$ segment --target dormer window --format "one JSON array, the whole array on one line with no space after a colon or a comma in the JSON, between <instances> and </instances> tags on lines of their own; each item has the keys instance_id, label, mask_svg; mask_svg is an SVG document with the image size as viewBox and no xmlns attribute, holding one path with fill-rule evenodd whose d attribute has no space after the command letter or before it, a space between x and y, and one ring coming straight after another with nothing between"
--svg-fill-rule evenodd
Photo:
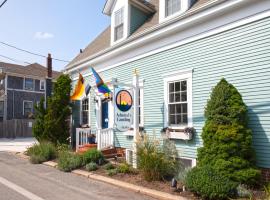
<instances>
[{"instance_id":1,"label":"dormer window","mask_svg":"<svg viewBox=\"0 0 270 200\"><path fill-rule=\"evenodd\" d=\"M181 7L181 0L165 0L165 13L166 17L167 17L175 13L180 11Z\"/></svg>"},{"instance_id":2,"label":"dormer window","mask_svg":"<svg viewBox=\"0 0 270 200\"><path fill-rule=\"evenodd\" d=\"M114 30L115 34L114 34L115 36L114 41L116 41L122 38L123 38L124 20L124 9L122 8L118 10L115 13L115 26Z\"/></svg>"}]
</instances>

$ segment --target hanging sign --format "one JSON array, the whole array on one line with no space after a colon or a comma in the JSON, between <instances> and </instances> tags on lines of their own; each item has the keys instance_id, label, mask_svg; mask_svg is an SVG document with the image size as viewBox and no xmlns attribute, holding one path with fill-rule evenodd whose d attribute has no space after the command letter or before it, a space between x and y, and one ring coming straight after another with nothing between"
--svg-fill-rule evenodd
<instances>
[{"instance_id":1,"label":"hanging sign","mask_svg":"<svg viewBox=\"0 0 270 200\"><path fill-rule=\"evenodd\" d=\"M119 88L115 88L115 112L115 125L118 130L122 132L129 130L131 128L133 121L133 101L132 92L129 90Z\"/></svg>"}]
</instances>

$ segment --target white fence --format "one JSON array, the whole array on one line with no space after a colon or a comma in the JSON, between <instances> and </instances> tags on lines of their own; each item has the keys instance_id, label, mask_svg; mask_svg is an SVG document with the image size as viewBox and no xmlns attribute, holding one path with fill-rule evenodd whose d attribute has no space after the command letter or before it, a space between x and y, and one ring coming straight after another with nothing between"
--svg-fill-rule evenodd
<instances>
[{"instance_id":1,"label":"white fence","mask_svg":"<svg viewBox=\"0 0 270 200\"><path fill-rule=\"evenodd\" d=\"M96 140L98 148L100 150L110 146L113 146L114 142L114 132L112 128L104 129L100 129L82 128L77 128L76 131L76 151L78 151L78 149L86 144L89 144L89 139L88 139L93 133L96 137Z\"/></svg>"}]
</instances>

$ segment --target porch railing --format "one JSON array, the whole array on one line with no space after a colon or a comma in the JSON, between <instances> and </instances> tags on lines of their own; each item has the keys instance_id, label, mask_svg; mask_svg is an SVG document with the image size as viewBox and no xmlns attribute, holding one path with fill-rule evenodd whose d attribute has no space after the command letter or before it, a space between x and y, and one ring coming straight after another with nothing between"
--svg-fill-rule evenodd
<instances>
[{"instance_id":1,"label":"porch railing","mask_svg":"<svg viewBox=\"0 0 270 200\"><path fill-rule=\"evenodd\" d=\"M97 133L97 139L98 149L102 150L103 149L107 147L114 146L114 133L113 128L108 128L106 129L99 129Z\"/></svg>"},{"instance_id":2,"label":"porch railing","mask_svg":"<svg viewBox=\"0 0 270 200\"><path fill-rule=\"evenodd\" d=\"M76 128L76 151L78 151L80 147L84 146L85 144L89 144L89 140L88 139L92 133L93 134L96 135L96 140L99 151L100 150L114 145L114 132L112 128L102 129L81 128Z\"/></svg>"}]
</instances>

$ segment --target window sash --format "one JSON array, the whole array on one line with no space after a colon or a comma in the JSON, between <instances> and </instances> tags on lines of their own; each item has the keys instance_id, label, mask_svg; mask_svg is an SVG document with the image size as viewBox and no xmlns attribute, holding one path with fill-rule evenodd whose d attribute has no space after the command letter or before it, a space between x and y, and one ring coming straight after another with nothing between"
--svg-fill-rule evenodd
<instances>
[{"instance_id":1,"label":"window sash","mask_svg":"<svg viewBox=\"0 0 270 200\"><path fill-rule=\"evenodd\" d=\"M114 40L116 41L122 38L123 37L124 21L123 15L124 9L122 8L120 9L119 10L115 12L115 20L114 35L115 35Z\"/></svg>"},{"instance_id":2,"label":"window sash","mask_svg":"<svg viewBox=\"0 0 270 200\"><path fill-rule=\"evenodd\" d=\"M123 36L123 24L118 25L120 26L115 27L115 32L114 30L115 34L114 32L115 36L115 41L116 41L122 38Z\"/></svg>"},{"instance_id":3,"label":"window sash","mask_svg":"<svg viewBox=\"0 0 270 200\"><path fill-rule=\"evenodd\" d=\"M45 82L46 81L42 80L40 82L40 90L45 90Z\"/></svg>"},{"instance_id":4,"label":"window sash","mask_svg":"<svg viewBox=\"0 0 270 200\"><path fill-rule=\"evenodd\" d=\"M166 17L171 15L181 10L181 0L165 0L165 15Z\"/></svg>"},{"instance_id":5,"label":"window sash","mask_svg":"<svg viewBox=\"0 0 270 200\"><path fill-rule=\"evenodd\" d=\"M28 115L28 114L33 112L33 102L31 102L25 101L24 104L24 114L25 116Z\"/></svg>"},{"instance_id":6,"label":"window sash","mask_svg":"<svg viewBox=\"0 0 270 200\"><path fill-rule=\"evenodd\" d=\"M34 88L34 79L29 78L25 78L25 86L24 84L25 88L24 86L25 90L33 90Z\"/></svg>"},{"instance_id":7,"label":"window sash","mask_svg":"<svg viewBox=\"0 0 270 200\"><path fill-rule=\"evenodd\" d=\"M88 99L84 99L82 102L82 109L81 113L82 119L82 124L88 124L89 122L89 99L87 98Z\"/></svg>"}]
</instances>

